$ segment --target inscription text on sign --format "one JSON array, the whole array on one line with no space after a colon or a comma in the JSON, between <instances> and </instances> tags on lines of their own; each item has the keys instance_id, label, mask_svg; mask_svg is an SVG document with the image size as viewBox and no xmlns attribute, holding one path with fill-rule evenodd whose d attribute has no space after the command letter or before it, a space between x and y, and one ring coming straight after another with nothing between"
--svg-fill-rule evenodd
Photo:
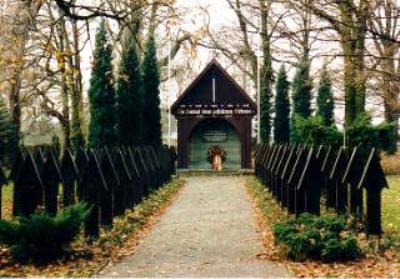
<instances>
[{"instance_id":1,"label":"inscription text on sign","mask_svg":"<svg viewBox=\"0 0 400 279\"><path fill-rule=\"evenodd\" d=\"M209 106L195 105L192 107L193 106L186 107L188 106L182 106L178 109L177 114L178 115L251 115L255 113L249 106L245 105L215 105L211 106L211 109Z\"/></svg>"},{"instance_id":2,"label":"inscription text on sign","mask_svg":"<svg viewBox=\"0 0 400 279\"><path fill-rule=\"evenodd\" d=\"M204 134L203 139L207 142L225 142L227 138L227 134L225 132L221 131L216 131L216 130L214 131L209 131Z\"/></svg>"}]
</instances>

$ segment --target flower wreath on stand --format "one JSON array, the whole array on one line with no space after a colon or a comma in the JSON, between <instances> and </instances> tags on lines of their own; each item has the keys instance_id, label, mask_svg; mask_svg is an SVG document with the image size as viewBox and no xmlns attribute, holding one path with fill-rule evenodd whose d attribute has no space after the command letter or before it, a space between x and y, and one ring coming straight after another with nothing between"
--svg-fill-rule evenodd
<instances>
[{"instance_id":1,"label":"flower wreath on stand","mask_svg":"<svg viewBox=\"0 0 400 279\"><path fill-rule=\"evenodd\" d=\"M221 158L223 164L226 160L226 155L227 155L225 150L224 150L219 146L210 146L207 152L207 158L210 164L213 164L213 160L216 154L221 156Z\"/></svg>"}]
</instances>

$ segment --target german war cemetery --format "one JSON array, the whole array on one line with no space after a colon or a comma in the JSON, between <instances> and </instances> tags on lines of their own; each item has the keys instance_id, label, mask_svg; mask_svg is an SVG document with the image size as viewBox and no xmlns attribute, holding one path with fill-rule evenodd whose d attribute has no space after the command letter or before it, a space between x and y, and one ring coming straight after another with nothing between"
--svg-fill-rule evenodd
<instances>
[{"instance_id":1,"label":"german war cemetery","mask_svg":"<svg viewBox=\"0 0 400 279\"><path fill-rule=\"evenodd\" d=\"M107 277L172 278L276 278L281 277L400 278L400 98L400 2L395 0L280 0L119 0L0 0L0 277L63 278Z\"/></svg>"}]
</instances>

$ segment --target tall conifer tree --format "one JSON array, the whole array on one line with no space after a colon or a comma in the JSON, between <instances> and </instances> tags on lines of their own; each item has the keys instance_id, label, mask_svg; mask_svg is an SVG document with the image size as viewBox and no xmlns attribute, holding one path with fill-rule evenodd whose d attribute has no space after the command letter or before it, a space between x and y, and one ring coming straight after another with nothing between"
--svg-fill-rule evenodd
<instances>
[{"instance_id":1,"label":"tall conifer tree","mask_svg":"<svg viewBox=\"0 0 400 279\"><path fill-rule=\"evenodd\" d=\"M293 113L304 118L311 116L311 105L312 83L310 79L310 64L308 59L303 58L298 66L296 74L293 81L292 87L293 93L292 91L293 99Z\"/></svg>"},{"instance_id":2,"label":"tall conifer tree","mask_svg":"<svg viewBox=\"0 0 400 279\"><path fill-rule=\"evenodd\" d=\"M280 69L278 74L276 86L275 105L274 133L274 139L276 143L285 143L290 141L290 112L289 89L289 83L287 79L287 75L285 67L283 65Z\"/></svg>"},{"instance_id":3,"label":"tall conifer tree","mask_svg":"<svg viewBox=\"0 0 400 279\"><path fill-rule=\"evenodd\" d=\"M89 140L88 138L89 147L93 148L107 146L113 146L117 144L116 123L116 99L113 85L112 50L105 27L104 19L98 28L96 36L96 45L89 92L90 111L90 115Z\"/></svg>"},{"instance_id":4,"label":"tall conifer tree","mask_svg":"<svg viewBox=\"0 0 400 279\"><path fill-rule=\"evenodd\" d=\"M330 126L334 124L334 102L332 90L332 84L330 76L325 64L321 72L320 82L318 91L317 104L317 115L321 117L324 125L326 126Z\"/></svg>"},{"instance_id":5,"label":"tall conifer tree","mask_svg":"<svg viewBox=\"0 0 400 279\"><path fill-rule=\"evenodd\" d=\"M145 135L145 142L148 144L153 144L158 145L162 143L161 117L160 102L160 92L159 88L160 84L160 77L157 57L155 39L151 35L146 43L142 67L143 79L143 88L145 96L144 100L144 115L146 123Z\"/></svg>"},{"instance_id":6,"label":"tall conifer tree","mask_svg":"<svg viewBox=\"0 0 400 279\"><path fill-rule=\"evenodd\" d=\"M117 83L118 122L118 131L120 144L127 146L140 145L144 143L144 123L143 110L144 102L142 78L141 76L139 60L137 52L136 43L133 37L130 34L127 38L122 54L119 72L119 77Z\"/></svg>"},{"instance_id":7,"label":"tall conifer tree","mask_svg":"<svg viewBox=\"0 0 400 279\"><path fill-rule=\"evenodd\" d=\"M271 130L271 106L272 108L271 100L272 96L271 83L272 70L271 59L269 55L267 55L270 51L264 51L264 63L262 71L261 82L260 106L261 112L260 111L261 119L260 131L261 133L261 142L269 145Z\"/></svg>"}]
</instances>

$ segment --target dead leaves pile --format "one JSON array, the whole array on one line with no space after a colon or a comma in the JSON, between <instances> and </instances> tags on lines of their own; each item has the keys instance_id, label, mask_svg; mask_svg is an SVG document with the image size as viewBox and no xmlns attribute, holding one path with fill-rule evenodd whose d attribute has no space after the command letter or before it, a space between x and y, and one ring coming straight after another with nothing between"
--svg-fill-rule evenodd
<instances>
[{"instance_id":1,"label":"dead leaves pile","mask_svg":"<svg viewBox=\"0 0 400 279\"><path fill-rule=\"evenodd\" d=\"M185 181L175 178L172 182L154 193L140 204L133 209L126 212L124 217L115 219L113 228L109 230L103 230L98 241L90 245L85 242L83 236L72 244L72 255L53 263L45 266L25 265L15 264L10 259L8 249L0 247L0 277L89 277L100 272L105 266L119 260L125 256L132 254L139 242L149 231L166 209L176 197L183 185Z\"/></svg>"},{"instance_id":2,"label":"dead leaves pile","mask_svg":"<svg viewBox=\"0 0 400 279\"><path fill-rule=\"evenodd\" d=\"M397 249L387 250L384 252L376 252L369 249L363 249L365 256L358 260L345 263L327 263L316 261L295 262L283 257L280 249L275 244L272 229L272 224L283 221L288 218L287 213L283 212L280 207L272 197L258 181L255 177L248 177L246 185L247 191L252 200L257 220L261 231L262 239L265 250L263 253L258 255L258 258L277 262L284 265L297 277L351 277L355 278L376 277L400 277L400 253ZM364 238L360 244L365 247L370 245Z\"/></svg>"}]
</instances>

